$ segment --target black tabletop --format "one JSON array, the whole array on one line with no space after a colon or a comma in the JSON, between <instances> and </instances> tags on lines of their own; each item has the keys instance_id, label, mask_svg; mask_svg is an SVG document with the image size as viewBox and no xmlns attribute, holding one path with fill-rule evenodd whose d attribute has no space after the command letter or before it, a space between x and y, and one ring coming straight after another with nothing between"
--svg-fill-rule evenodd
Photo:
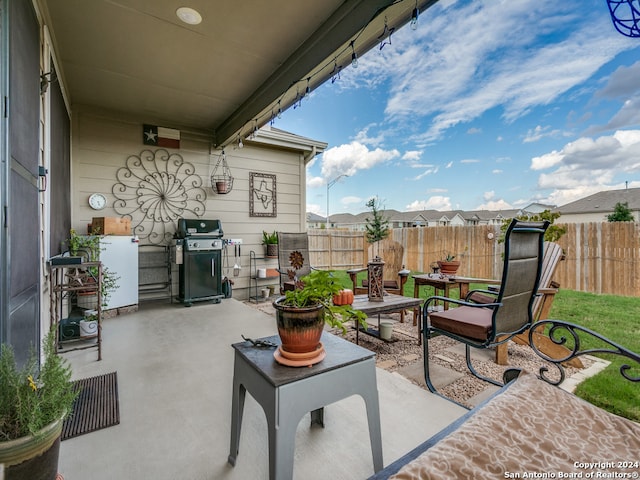
<instances>
[{"instance_id":1,"label":"black tabletop","mask_svg":"<svg viewBox=\"0 0 640 480\"><path fill-rule=\"evenodd\" d=\"M294 367L285 366L277 363L274 357L275 348L261 347L256 347L247 341L232 344L233 348L254 368L273 385L277 387L289 383L374 357L375 353L352 343L328 332L323 332L321 340L327 355L322 361L312 366ZM260 340L267 340L277 345L281 345L279 335L261 338Z\"/></svg>"}]
</instances>

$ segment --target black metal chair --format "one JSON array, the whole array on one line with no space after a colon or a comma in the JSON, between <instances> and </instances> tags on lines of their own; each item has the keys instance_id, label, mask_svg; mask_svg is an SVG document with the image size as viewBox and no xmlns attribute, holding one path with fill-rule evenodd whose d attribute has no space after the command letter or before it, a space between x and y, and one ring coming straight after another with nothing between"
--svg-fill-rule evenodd
<instances>
[{"instance_id":1,"label":"black metal chair","mask_svg":"<svg viewBox=\"0 0 640 480\"><path fill-rule=\"evenodd\" d=\"M540 279L543 256L543 239L550 222L525 222L514 219L506 230L502 279L499 291L471 290L465 299L454 299L441 296L434 296L427 299L423 311L423 337L425 382L430 391L439 395L430 378L429 365L429 339L435 335L444 335L465 344L466 363L470 372L478 378L498 386L503 386L500 382L482 375L475 370L471 362L470 348L491 348L506 342L512 337L528 329L533 322L532 310ZM437 300L446 301L459 307L443 311L430 311L430 305ZM475 303L469 299L477 292L494 296L495 300L491 303Z\"/></svg>"}]
</instances>

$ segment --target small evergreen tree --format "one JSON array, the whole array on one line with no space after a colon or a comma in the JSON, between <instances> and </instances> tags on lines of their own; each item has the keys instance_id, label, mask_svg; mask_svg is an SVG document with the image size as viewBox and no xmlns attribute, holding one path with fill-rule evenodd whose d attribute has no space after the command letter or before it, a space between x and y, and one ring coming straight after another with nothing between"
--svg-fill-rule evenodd
<instances>
[{"instance_id":1,"label":"small evergreen tree","mask_svg":"<svg viewBox=\"0 0 640 480\"><path fill-rule=\"evenodd\" d=\"M377 197L373 197L366 203L366 207L371 210L372 218L366 216L366 237L368 242L372 244L385 238L389 235L390 231L388 227L388 219L384 217L380 211L379 201Z\"/></svg>"},{"instance_id":2,"label":"small evergreen tree","mask_svg":"<svg viewBox=\"0 0 640 480\"><path fill-rule=\"evenodd\" d=\"M614 212L606 217L609 222L631 222L636 221L631 210L628 206L627 202L623 203L617 202L614 208Z\"/></svg>"}]
</instances>

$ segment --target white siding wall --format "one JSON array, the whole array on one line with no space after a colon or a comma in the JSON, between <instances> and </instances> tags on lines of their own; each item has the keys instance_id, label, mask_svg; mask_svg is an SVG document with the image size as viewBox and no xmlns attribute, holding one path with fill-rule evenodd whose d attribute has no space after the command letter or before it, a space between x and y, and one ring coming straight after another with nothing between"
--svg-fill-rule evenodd
<instances>
[{"instance_id":1,"label":"white siding wall","mask_svg":"<svg viewBox=\"0 0 640 480\"><path fill-rule=\"evenodd\" d=\"M185 161L193 164L207 194L205 218L221 220L225 238L243 238L241 272L240 277L233 277L232 267L228 276L234 280L233 297L241 299L248 297L247 287L250 283L249 254L252 249L262 256L264 248L261 244L262 230L298 232L305 228L305 185L303 155L298 151L252 146L246 141L243 150L232 147L226 149L226 158L234 179L233 190L226 195L217 195L210 187L210 176L220 151L214 151L209 155L209 140L205 134L188 133L183 131L181 135L181 146L179 150L169 149L170 153L179 153ZM116 173L125 163L129 155L138 155L143 150L151 147L142 144L142 121L124 119L112 113L99 112L87 107L79 107L74 110L72 134L72 226L79 232L84 232L94 216L119 216L113 208L115 198L112 192L112 186L117 183ZM249 172L276 174L277 190L277 217L249 217ZM93 211L88 204L88 197L95 192L104 193L109 203L103 211ZM229 247L229 266L234 267L233 247ZM276 268L278 260L270 267ZM177 282L177 269L174 277Z\"/></svg>"},{"instance_id":2,"label":"white siding wall","mask_svg":"<svg viewBox=\"0 0 640 480\"><path fill-rule=\"evenodd\" d=\"M607 216L613 213L613 211L608 211L604 212L593 213L575 214L562 214L555 223L579 223L602 222L607 222ZM635 218L636 222L640 221L640 212L632 210L632 213Z\"/></svg>"},{"instance_id":3,"label":"white siding wall","mask_svg":"<svg viewBox=\"0 0 640 480\"><path fill-rule=\"evenodd\" d=\"M608 217L606 216L614 212L600 212L598 213L569 214L562 214L556 221L556 223L578 223L601 222L606 222Z\"/></svg>"}]
</instances>

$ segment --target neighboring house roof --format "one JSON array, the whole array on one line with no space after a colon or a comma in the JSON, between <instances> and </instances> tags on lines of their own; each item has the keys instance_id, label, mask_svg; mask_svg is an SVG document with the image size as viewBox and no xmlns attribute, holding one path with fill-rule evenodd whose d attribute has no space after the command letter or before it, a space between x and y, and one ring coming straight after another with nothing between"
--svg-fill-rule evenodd
<instances>
[{"instance_id":1,"label":"neighboring house roof","mask_svg":"<svg viewBox=\"0 0 640 480\"><path fill-rule=\"evenodd\" d=\"M326 217L323 217L318 215L314 213L308 212L307 215L307 221L311 223L321 223L326 222Z\"/></svg>"},{"instance_id":2,"label":"neighboring house roof","mask_svg":"<svg viewBox=\"0 0 640 480\"><path fill-rule=\"evenodd\" d=\"M546 210L551 210L553 209L557 206L555 205L544 204L540 203L534 202L521 209L522 212L527 213L531 213L535 214L540 213Z\"/></svg>"},{"instance_id":3,"label":"neighboring house roof","mask_svg":"<svg viewBox=\"0 0 640 480\"><path fill-rule=\"evenodd\" d=\"M640 188L626 188L628 189L602 191L597 193L564 205L557 207L552 211L564 214L607 213L613 212L617 203L627 203L630 210L640 210Z\"/></svg>"}]
</instances>

